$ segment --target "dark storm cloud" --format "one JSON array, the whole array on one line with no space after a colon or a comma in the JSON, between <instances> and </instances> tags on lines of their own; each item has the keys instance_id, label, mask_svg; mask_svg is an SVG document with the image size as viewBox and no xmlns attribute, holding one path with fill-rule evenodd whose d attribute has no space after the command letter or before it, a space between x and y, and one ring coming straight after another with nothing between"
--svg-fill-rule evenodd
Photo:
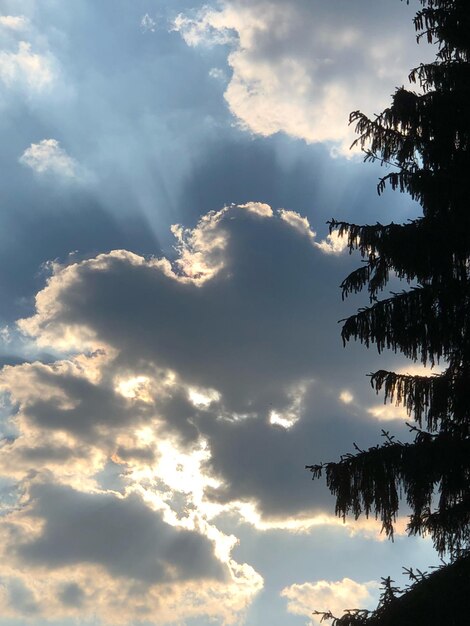
<instances>
[{"instance_id":1,"label":"dark storm cloud","mask_svg":"<svg viewBox=\"0 0 470 626\"><path fill-rule=\"evenodd\" d=\"M44 566L53 569L84 563L101 565L112 575L134 579L149 584L200 579L223 580L227 572L213 554L213 546L209 540L196 532L176 528L164 522L159 514L147 507L138 496L129 496L122 500L110 494L98 494L82 493L66 487L50 484L32 486L30 494L33 503L27 514L45 521L45 525L39 536L30 541L25 535L13 549L24 564ZM65 594L70 601L72 595L77 602L77 593L71 593Z\"/></svg>"},{"instance_id":2,"label":"dark storm cloud","mask_svg":"<svg viewBox=\"0 0 470 626\"><path fill-rule=\"evenodd\" d=\"M108 380L122 370L152 376L152 365L176 371L182 382L170 393L156 398L158 417L187 444L195 441L200 433L208 439L211 452L210 468L223 479L225 486L210 495L218 501L255 500L265 516L276 517L330 508L331 500L322 482L312 483L303 465L335 459L355 442L362 446L375 444L380 433L379 423L364 414L368 405L379 403L368 390L365 376L380 360L357 345L342 349L337 322L342 307L336 286L351 264L347 255L328 254L316 247L307 231L301 232L278 216L261 217L255 204L247 208L234 207L206 217L192 233L186 233L186 248L181 248L179 260L187 271L223 261L222 267L203 283L167 273L161 262L150 261L120 253L57 270L48 287L38 297L38 315L22 325L39 338L44 330L53 343L68 328L86 328L101 341L120 351L109 368ZM111 436L109 427L153 422L155 411L152 404L130 405L108 385L62 374L40 367L38 383L54 385L73 406L64 405L60 395L26 401L23 413L40 425L89 437L95 427L106 426L103 442ZM206 407L197 407L189 401L186 385L221 393ZM279 415L292 414L295 424L288 429L269 423L273 411ZM355 389L356 401L346 406L338 397L345 388ZM132 459L147 453L130 448L122 457Z\"/></svg>"},{"instance_id":3,"label":"dark storm cloud","mask_svg":"<svg viewBox=\"0 0 470 626\"><path fill-rule=\"evenodd\" d=\"M32 464L38 464L42 461L48 460L58 462L66 462L75 457L79 458L83 455L83 451L76 447L72 448L64 446L54 446L45 444L45 445L34 447L24 447L20 449L20 454L24 459Z\"/></svg>"},{"instance_id":4,"label":"dark storm cloud","mask_svg":"<svg viewBox=\"0 0 470 626\"><path fill-rule=\"evenodd\" d=\"M47 368L36 368L32 365L34 381L44 389L50 389L51 397L38 397L29 402L24 409L24 415L38 426L46 429L66 431L85 438L90 437L96 438L97 432L104 425L113 426L120 426L129 421L129 408L127 400L105 385L96 385L82 377L64 374L59 376ZM132 414L133 420L138 422L146 412L142 407L132 407ZM65 396L66 402L61 401Z\"/></svg>"},{"instance_id":5,"label":"dark storm cloud","mask_svg":"<svg viewBox=\"0 0 470 626\"><path fill-rule=\"evenodd\" d=\"M362 415L357 414L353 407L342 405L334 394L334 385L322 378L313 386L306 399L302 417L290 429L269 425L262 419L247 419L240 422L231 422L205 419L203 423L199 422L202 432L211 440L211 452L210 467L225 480L225 488L210 494L214 499L228 502L232 500L255 500L263 516L267 518L282 518L334 510L334 499L326 487L324 479L312 481L310 472L305 471L305 465L339 460L340 455L354 451L353 443L365 448L377 444L381 438L381 424L365 416L365 406ZM400 421L392 423L393 433L403 439L407 439L406 428Z\"/></svg>"},{"instance_id":6,"label":"dark storm cloud","mask_svg":"<svg viewBox=\"0 0 470 626\"><path fill-rule=\"evenodd\" d=\"M135 264L120 256L104 258L105 270L101 271L86 263L77 267L77 279L60 291L61 305L47 323L84 326L96 333L100 340L120 350L122 365L147 360L175 370L188 382L217 389L223 393L228 408L241 412L268 406L268 398L275 403L283 396L283 389L298 379L339 367L334 353L340 345L336 321L340 313L336 287L348 264L347 260L323 253L312 246L309 237L301 235L278 218L267 219L252 215L244 209L232 209L223 218L215 235L230 231L224 253L225 265L220 272L201 286L176 280L149 264ZM347 371L351 358L345 353L340 367Z\"/></svg>"},{"instance_id":7,"label":"dark storm cloud","mask_svg":"<svg viewBox=\"0 0 470 626\"><path fill-rule=\"evenodd\" d=\"M82 606L85 598L85 594L82 588L78 584L74 583L70 583L63 586L60 591L58 595L61 602L66 605L74 607L78 607Z\"/></svg>"},{"instance_id":8,"label":"dark storm cloud","mask_svg":"<svg viewBox=\"0 0 470 626\"><path fill-rule=\"evenodd\" d=\"M60 305L44 323L48 325L83 326L92 330L100 340L118 349L120 366L146 360L177 371L189 383L215 388L223 393L227 409L239 412L258 410L283 401L287 387L300 380L318 376L328 379L331 374L347 376L358 353L357 349L342 350L337 321L346 311L340 300L337 284L352 266L348 256L327 255L312 245L312 241L278 218L262 218L244 209L233 208L224 214L214 230L213 237L228 237L223 252L224 268L202 285L179 281L150 264L129 262L125 255L103 257L103 270L87 263L75 266L76 277L60 288ZM42 313L39 311L37 333L43 328Z\"/></svg>"}]
</instances>

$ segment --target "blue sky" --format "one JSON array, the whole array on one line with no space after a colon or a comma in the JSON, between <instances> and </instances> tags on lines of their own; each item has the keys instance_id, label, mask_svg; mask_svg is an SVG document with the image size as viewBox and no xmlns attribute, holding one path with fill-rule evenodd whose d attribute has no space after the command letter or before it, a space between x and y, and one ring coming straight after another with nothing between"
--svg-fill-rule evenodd
<instances>
[{"instance_id":1,"label":"blue sky","mask_svg":"<svg viewBox=\"0 0 470 626\"><path fill-rule=\"evenodd\" d=\"M398 522L395 543L385 540L375 520L341 521L334 517L334 502L321 481L312 483L304 464L336 459L356 442L363 447L379 442L382 428L406 438L404 409L384 405L369 387L366 374L380 367L411 371L416 366L389 352L380 356L358 345L342 346L338 321L366 302L357 295L342 303L338 284L358 263L324 224L330 217L357 222L400 222L417 215L420 209L407 197L387 192L379 199L375 187L382 170L348 149L355 135L347 123L349 111L379 112L416 63L432 58L434 49L416 45L412 19L417 4L387 1L235 0L201 3L173 0L80 0L70 4L55 0L0 1L0 158L2 177L0 196L0 346L2 399L0 625L90 624L299 626L319 624L311 611L375 606L381 575L402 580L401 566L427 567L437 561L428 540L405 537L406 508Z\"/></svg>"}]
</instances>

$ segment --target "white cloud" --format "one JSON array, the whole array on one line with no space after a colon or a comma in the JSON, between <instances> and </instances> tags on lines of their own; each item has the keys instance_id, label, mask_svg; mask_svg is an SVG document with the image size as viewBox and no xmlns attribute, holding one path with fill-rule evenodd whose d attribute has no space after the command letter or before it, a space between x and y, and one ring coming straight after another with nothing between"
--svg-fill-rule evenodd
<instances>
[{"instance_id":1,"label":"white cloud","mask_svg":"<svg viewBox=\"0 0 470 626\"><path fill-rule=\"evenodd\" d=\"M201 285L215 276L224 266L224 254L227 244L227 236L223 229L219 229L219 224L225 212L224 208L222 211L204 216L196 229L186 229L179 225L172 226L171 230L177 241L177 246L179 257L175 265L179 273L179 279L189 281Z\"/></svg>"},{"instance_id":2,"label":"white cloud","mask_svg":"<svg viewBox=\"0 0 470 626\"><path fill-rule=\"evenodd\" d=\"M261 532L280 530L292 532L296 534L311 534L312 530L324 527L340 530L350 537L360 537L382 543L390 540L383 531L382 523L373 517L362 517L358 519L351 518L344 520L340 517L325 513L319 513L312 515L303 515L264 519L253 502L232 502L229 510L234 510L248 523ZM394 536L407 536L408 517L401 516L397 518L394 530Z\"/></svg>"},{"instance_id":3,"label":"white cloud","mask_svg":"<svg viewBox=\"0 0 470 626\"><path fill-rule=\"evenodd\" d=\"M11 16L13 15L0 15L0 26L14 31L22 31L27 29L29 21L25 16L21 15Z\"/></svg>"},{"instance_id":4,"label":"white cloud","mask_svg":"<svg viewBox=\"0 0 470 626\"><path fill-rule=\"evenodd\" d=\"M345 10L343 3L325 8L319 0L308 3L298 0L256 0L249 3L244 0L225 0L218 10L208 5L194 15L178 15L173 25L189 46L231 45L227 60L233 72L225 93L226 102L242 127L262 136L268 136L280 131L309 142L334 142L342 154L347 154L354 136L353 129L347 127L350 110L361 109L371 115L388 104L392 87L406 82L409 69L428 52L422 48L417 52L411 19L413 15L399 6L388 9L386 13L370 10L369 4ZM362 20L363 10L367 10L368 20Z\"/></svg>"},{"instance_id":5,"label":"white cloud","mask_svg":"<svg viewBox=\"0 0 470 626\"><path fill-rule=\"evenodd\" d=\"M11 330L8 325L7 325L0 328L0 337L2 341L6 344L8 344L12 342Z\"/></svg>"},{"instance_id":6,"label":"white cloud","mask_svg":"<svg viewBox=\"0 0 470 626\"><path fill-rule=\"evenodd\" d=\"M42 140L38 144L33 143L26 149L19 159L20 163L29 167L39 175L52 175L64 179L83 180L85 177L85 172L74 158L73 158L62 148L57 140L51 138Z\"/></svg>"},{"instance_id":7,"label":"white cloud","mask_svg":"<svg viewBox=\"0 0 470 626\"><path fill-rule=\"evenodd\" d=\"M152 398L150 386L150 380L148 376L134 376L129 378L125 378L117 381L116 391L126 398L131 399L137 399L146 402L151 402Z\"/></svg>"},{"instance_id":8,"label":"white cloud","mask_svg":"<svg viewBox=\"0 0 470 626\"><path fill-rule=\"evenodd\" d=\"M352 394L349 390L344 390L340 393L339 397L340 401L344 403L345 404L349 404L354 400L354 396Z\"/></svg>"},{"instance_id":9,"label":"white cloud","mask_svg":"<svg viewBox=\"0 0 470 626\"><path fill-rule=\"evenodd\" d=\"M186 44L192 47L200 45L209 46L220 45L224 45L235 42L235 37L230 26L225 26L223 14L206 7L196 13L195 17L179 14L174 20L172 26L172 30L180 33Z\"/></svg>"},{"instance_id":10,"label":"white cloud","mask_svg":"<svg viewBox=\"0 0 470 626\"><path fill-rule=\"evenodd\" d=\"M309 624L313 626L321 626L321 616L312 615L313 611L330 612L338 618L347 610L360 609L373 609L377 603L379 584L374 581L359 583L344 577L341 581L330 581L322 580L312 583L294 584L282 590L281 596L288 599L288 612L297 615L306 616L310 618Z\"/></svg>"},{"instance_id":11,"label":"white cloud","mask_svg":"<svg viewBox=\"0 0 470 626\"><path fill-rule=\"evenodd\" d=\"M274 213L270 206L268 204L259 202L250 202L245 204L239 205L239 208L244 209L253 214L257 215L261 217L272 217Z\"/></svg>"},{"instance_id":12,"label":"white cloud","mask_svg":"<svg viewBox=\"0 0 470 626\"><path fill-rule=\"evenodd\" d=\"M370 407L366 411L376 419L380 421L400 420L403 421L410 420L410 417L407 412L406 408L402 405L397 406L393 404L381 404Z\"/></svg>"},{"instance_id":13,"label":"white cloud","mask_svg":"<svg viewBox=\"0 0 470 626\"><path fill-rule=\"evenodd\" d=\"M10 87L16 84L23 85L29 90L33 92L38 92L43 90L51 85L55 78L55 70L51 59L46 55L32 52L31 44L24 41L19 42L17 52L4 51L0 51L0 79L4 82L6 86Z\"/></svg>"},{"instance_id":14,"label":"white cloud","mask_svg":"<svg viewBox=\"0 0 470 626\"><path fill-rule=\"evenodd\" d=\"M188 391L189 400L192 402L194 406L199 408L201 407L205 408L209 407L211 403L216 402L220 400L220 394L216 390L210 389L203 389L191 387Z\"/></svg>"},{"instance_id":15,"label":"white cloud","mask_svg":"<svg viewBox=\"0 0 470 626\"><path fill-rule=\"evenodd\" d=\"M430 376L437 375L441 374L444 370L444 366L440 365L430 366L425 366L419 363L409 363L404 366L396 369L396 373L403 375L418 376Z\"/></svg>"},{"instance_id":16,"label":"white cloud","mask_svg":"<svg viewBox=\"0 0 470 626\"><path fill-rule=\"evenodd\" d=\"M307 217L303 217L295 211L290 210L280 209L278 212L280 218L300 233L306 236L312 240L316 238L316 233L311 229L309 221Z\"/></svg>"},{"instance_id":17,"label":"white cloud","mask_svg":"<svg viewBox=\"0 0 470 626\"><path fill-rule=\"evenodd\" d=\"M327 235L326 239L325 239L320 242L315 244L317 247L327 254L340 254L347 249L347 236L340 236L338 232L334 231L332 233Z\"/></svg>"},{"instance_id":18,"label":"white cloud","mask_svg":"<svg viewBox=\"0 0 470 626\"><path fill-rule=\"evenodd\" d=\"M313 245L327 254L340 254L347 248L347 236L340 237L336 231L335 231L330 234L323 240L319 242L315 241L317 233L311 229L309 221L307 217L303 217L296 212L291 210L280 209L278 212L280 218L300 233L307 236L312 241Z\"/></svg>"},{"instance_id":19,"label":"white cloud","mask_svg":"<svg viewBox=\"0 0 470 626\"><path fill-rule=\"evenodd\" d=\"M270 413L270 423L288 429L295 425L301 417L304 406L305 397L313 381L309 381L307 382L303 382L293 385L287 392L287 397L289 398L289 402L283 410L272 410Z\"/></svg>"}]
</instances>

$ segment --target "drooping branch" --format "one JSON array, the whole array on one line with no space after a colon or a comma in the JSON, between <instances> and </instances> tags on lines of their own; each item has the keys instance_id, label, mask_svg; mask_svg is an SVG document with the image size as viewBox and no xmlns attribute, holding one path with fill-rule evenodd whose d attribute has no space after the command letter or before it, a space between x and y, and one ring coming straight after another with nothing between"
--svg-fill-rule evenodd
<instances>
[{"instance_id":1,"label":"drooping branch","mask_svg":"<svg viewBox=\"0 0 470 626\"><path fill-rule=\"evenodd\" d=\"M450 548L462 547L468 539L469 514L460 514L460 509L464 510L470 499L470 439L443 433L433 436L419 430L414 443L403 443L388 439L384 445L344 456L339 462L307 466L315 479L325 471L327 486L336 498L336 514L344 519L351 513L356 519L361 515L374 516L381 520L383 529L387 536L392 537L401 499L405 498L412 511L410 531L417 534L430 533L440 554ZM439 486L440 490L439 511L445 511L444 518L432 512L435 490ZM454 470L449 477L449 464L453 464ZM453 526L447 525L451 516L453 520Z\"/></svg>"},{"instance_id":2,"label":"drooping branch","mask_svg":"<svg viewBox=\"0 0 470 626\"><path fill-rule=\"evenodd\" d=\"M466 427L465 435L470 434L470 428L466 425L470 414L470 394L466 393L470 373L467 369L450 367L444 373L427 376L410 375L380 370L371 375L371 384L377 393L384 390L384 403L388 401L405 406L408 413L421 427L425 426L428 431L433 432L440 430L462 432L462 428Z\"/></svg>"},{"instance_id":3,"label":"drooping branch","mask_svg":"<svg viewBox=\"0 0 470 626\"><path fill-rule=\"evenodd\" d=\"M470 228L470 219L456 221L440 217L432 219L417 219L404 224L392 224L359 225L333 220L329 222L330 232L336 230L340 237L345 237L350 251L359 250L362 257L367 259L367 263L350 274L341 285L343 298L352 293L356 293L367 286L371 299L375 299L376 295L387 283L392 272L399 278L410 282L415 280L422 284L432 281L446 283L450 280L470 281L469 263L470 253L470 240L465 229Z\"/></svg>"},{"instance_id":4,"label":"drooping branch","mask_svg":"<svg viewBox=\"0 0 470 626\"><path fill-rule=\"evenodd\" d=\"M450 284L447 289L436 289L428 285L398 294L361 310L356 314L343 321L342 336L344 344L352 338L360 341L368 347L374 343L379 353L386 349L400 351L407 357L415 361L419 360L424 364L434 365L442 358L449 358L468 349L469 333L469 297L467 284L464 288L457 284L454 290Z\"/></svg>"}]
</instances>

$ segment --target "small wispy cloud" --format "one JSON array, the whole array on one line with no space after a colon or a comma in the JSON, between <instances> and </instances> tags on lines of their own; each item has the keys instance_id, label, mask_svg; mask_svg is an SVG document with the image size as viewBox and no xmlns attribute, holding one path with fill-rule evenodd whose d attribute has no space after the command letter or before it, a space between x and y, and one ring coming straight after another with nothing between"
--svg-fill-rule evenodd
<instances>
[{"instance_id":1,"label":"small wispy cloud","mask_svg":"<svg viewBox=\"0 0 470 626\"><path fill-rule=\"evenodd\" d=\"M179 33L187 45L191 47L202 45L209 47L217 45L224 45L236 42L233 28L226 26L221 19L223 14L215 11L210 11L205 8L200 11L193 17L180 13L174 20L171 26L171 30Z\"/></svg>"},{"instance_id":2,"label":"small wispy cloud","mask_svg":"<svg viewBox=\"0 0 470 626\"><path fill-rule=\"evenodd\" d=\"M157 25L157 24L156 20L151 17L147 12L142 18L140 24L141 29L143 33L150 32L155 32Z\"/></svg>"},{"instance_id":3,"label":"small wispy cloud","mask_svg":"<svg viewBox=\"0 0 470 626\"><path fill-rule=\"evenodd\" d=\"M38 143L32 143L24 152L19 159L20 163L31 168L36 173L40 175L53 175L65 179L83 180L86 176L85 172L78 162L64 150L56 139L49 138L43 140Z\"/></svg>"},{"instance_id":4,"label":"small wispy cloud","mask_svg":"<svg viewBox=\"0 0 470 626\"><path fill-rule=\"evenodd\" d=\"M219 68L214 67L210 69L209 74L210 77L216 80L225 81L227 80L227 76L223 70Z\"/></svg>"}]
</instances>

